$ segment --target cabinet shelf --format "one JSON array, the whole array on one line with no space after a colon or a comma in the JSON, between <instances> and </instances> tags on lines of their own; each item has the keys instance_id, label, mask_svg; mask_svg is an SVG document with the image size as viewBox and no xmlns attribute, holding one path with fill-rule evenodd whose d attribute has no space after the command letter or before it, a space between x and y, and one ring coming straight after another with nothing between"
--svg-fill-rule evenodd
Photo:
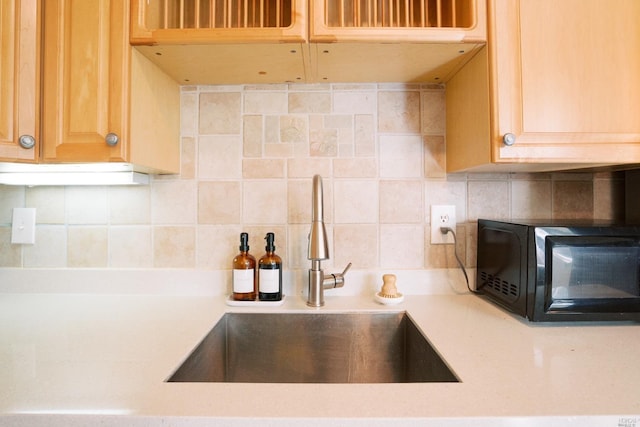
<instances>
[{"instance_id":1,"label":"cabinet shelf","mask_svg":"<svg viewBox=\"0 0 640 427\"><path fill-rule=\"evenodd\" d=\"M335 1L325 0L324 4L325 14L325 25L332 28L359 27L390 28L470 28L474 25L473 13L475 4L470 0L361 0L351 1L345 0Z\"/></svg>"},{"instance_id":2,"label":"cabinet shelf","mask_svg":"<svg viewBox=\"0 0 640 427\"><path fill-rule=\"evenodd\" d=\"M166 29L184 29L191 28L196 29L219 28L285 28L290 26L293 20L291 0L274 0L270 1L260 0L163 0L152 4L149 10L147 23L151 28Z\"/></svg>"}]
</instances>

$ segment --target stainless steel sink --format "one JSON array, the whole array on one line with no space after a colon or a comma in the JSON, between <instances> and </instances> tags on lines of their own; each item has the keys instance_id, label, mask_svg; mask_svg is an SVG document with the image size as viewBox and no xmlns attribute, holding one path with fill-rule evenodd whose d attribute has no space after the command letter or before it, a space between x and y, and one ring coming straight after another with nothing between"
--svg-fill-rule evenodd
<instances>
[{"instance_id":1,"label":"stainless steel sink","mask_svg":"<svg viewBox=\"0 0 640 427\"><path fill-rule=\"evenodd\" d=\"M405 312L385 313L226 313L170 377L167 382L241 382L264 383L394 383L417 382L458 382L457 377L438 354Z\"/></svg>"}]
</instances>

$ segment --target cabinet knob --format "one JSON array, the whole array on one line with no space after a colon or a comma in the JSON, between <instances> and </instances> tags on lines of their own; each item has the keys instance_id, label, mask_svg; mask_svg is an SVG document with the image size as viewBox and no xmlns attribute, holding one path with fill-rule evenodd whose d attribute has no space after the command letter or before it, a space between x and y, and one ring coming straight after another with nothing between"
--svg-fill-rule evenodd
<instances>
[{"instance_id":1,"label":"cabinet knob","mask_svg":"<svg viewBox=\"0 0 640 427\"><path fill-rule=\"evenodd\" d=\"M516 140L516 136L512 133L506 133L503 137L503 143L507 146L511 146L515 144Z\"/></svg>"},{"instance_id":2,"label":"cabinet knob","mask_svg":"<svg viewBox=\"0 0 640 427\"><path fill-rule=\"evenodd\" d=\"M117 145L119 141L119 138L117 134L113 133L108 133L105 138L105 140L106 144L112 147Z\"/></svg>"},{"instance_id":3,"label":"cabinet knob","mask_svg":"<svg viewBox=\"0 0 640 427\"><path fill-rule=\"evenodd\" d=\"M33 136L29 135L21 135L18 141L20 146L25 149L30 149L34 147L36 143L35 139Z\"/></svg>"}]
</instances>

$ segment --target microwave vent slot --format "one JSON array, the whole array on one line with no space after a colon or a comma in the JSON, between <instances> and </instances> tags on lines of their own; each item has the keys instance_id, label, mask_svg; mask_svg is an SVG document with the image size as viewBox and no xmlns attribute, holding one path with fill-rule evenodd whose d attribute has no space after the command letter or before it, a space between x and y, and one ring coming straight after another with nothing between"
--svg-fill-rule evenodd
<instances>
[{"instance_id":1,"label":"microwave vent slot","mask_svg":"<svg viewBox=\"0 0 640 427\"><path fill-rule=\"evenodd\" d=\"M497 294L503 298L506 301L512 302L517 300L519 296L519 287L515 284L505 280L497 276L492 275L484 271L480 271L481 287L483 289L489 288L492 292L491 293Z\"/></svg>"}]
</instances>

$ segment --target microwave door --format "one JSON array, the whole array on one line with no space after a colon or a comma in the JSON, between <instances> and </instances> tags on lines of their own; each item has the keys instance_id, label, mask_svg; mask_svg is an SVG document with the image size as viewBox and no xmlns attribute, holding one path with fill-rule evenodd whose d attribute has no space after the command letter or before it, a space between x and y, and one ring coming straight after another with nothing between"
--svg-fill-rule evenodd
<instances>
[{"instance_id":1,"label":"microwave door","mask_svg":"<svg viewBox=\"0 0 640 427\"><path fill-rule=\"evenodd\" d=\"M553 313L619 312L626 311L640 311L640 241L634 237L580 236L546 236L544 300L545 313Z\"/></svg>"}]
</instances>

